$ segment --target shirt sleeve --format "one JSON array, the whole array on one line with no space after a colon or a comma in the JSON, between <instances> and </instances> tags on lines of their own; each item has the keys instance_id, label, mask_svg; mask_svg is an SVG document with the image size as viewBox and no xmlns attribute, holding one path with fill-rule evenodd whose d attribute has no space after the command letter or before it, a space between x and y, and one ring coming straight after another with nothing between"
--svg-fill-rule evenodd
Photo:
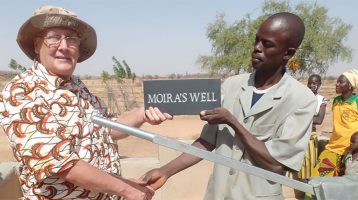
<instances>
[{"instance_id":1,"label":"shirt sleeve","mask_svg":"<svg viewBox=\"0 0 358 200\"><path fill-rule=\"evenodd\" d=\"M272 157L282 164L295 171L299 171L304 157L307 146L309 141L313 117L315 108L317 104L315 99L311 101L306 101L306 104L300 107L286 117L284 122L279 126L278 134L273 137L272 140L267 141L265 144Z\"/></svg>"},{"instance_id":2,"label":"shirt sleeve","mask_svg":"<svg viewBox=\"0 0 358 200\"><path fill-rule=\"evenodd\" d=\"M8 102L7 107L11 121L7 129L10 141L15 149L17 156L33 174L37 182L40 182L44 179L53 175L64 171L72 167L79 159L78 155L72 150L74 146L74 141L66 129L66 122L57 120L56 115L59 116L68 114L62 101L53 104L45 101L40 97L33 100L29 98L19 99L16 100L16 106Z\"/></svg>"},{"instance_id":3,"label":"shirt sleeve","mask_svg":"<svg viewBox=\"0 0 358 200\"><path fill-rule=\"evenodd\" d=\"M200 138L213 145L216 145L216 142L218 126L217 124L207 124L209 123L205 124L201 132Z\"/></svg>"},{"instance_id":4,"label":"shirt sleeve","mask_svg":"<svg viewBox=\"0 0 358 200\"><path fill-rule=\"evenodd\" d=\"M325 97L324 96L321 104L321 107L323 105L327 105L329 101L329 99Z\"/></svg>"},{"instance_id":5,"label":"shirt sleeve","mask_svg":"<svg viewBox=\"0 0 358 200\"><path fill-rule=\"evenodd\" d=\"M207 124L209 123L205 124L201 132L200 137L200 138L213 145L216 145L216 140L218 132L219 125L215 124ZM221 86L221 105L225 104L224 103L225 89L226 88L228 84L227 82L229 81L225 81Z\"/></svg>"}]
</instances>

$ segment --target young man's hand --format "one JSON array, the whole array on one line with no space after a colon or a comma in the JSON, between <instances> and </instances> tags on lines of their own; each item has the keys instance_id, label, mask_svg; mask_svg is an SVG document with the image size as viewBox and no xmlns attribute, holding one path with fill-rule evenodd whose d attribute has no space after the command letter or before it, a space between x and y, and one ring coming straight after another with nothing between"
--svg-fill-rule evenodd
<instances>
[{"instance_id":1,"label":"young man's hand","mask_svg":"<svg viewBox=\"0 0 358 200\"><path fill-rule=\"evenodd\" d=\"M201 120L207 121L210 124L229 124L227 125L233 124L233 120L236 120L234 116L226 109L221 107L220 107L209 110L204 110L200 112L200 116Z\"/></svg>"},{"instance_id":2,"label":"young man's hand","mask_svg":"<svg viewBox=\"0 0 358 200\"><path fill-rule=\"evenodd\" d=\"M168 177L161 169L157 168L149 171L140 178L142 181L146 182L146 184L155 190L156 190L162 187L166 182L168 178Z\"/></svg>"}]
</instances>

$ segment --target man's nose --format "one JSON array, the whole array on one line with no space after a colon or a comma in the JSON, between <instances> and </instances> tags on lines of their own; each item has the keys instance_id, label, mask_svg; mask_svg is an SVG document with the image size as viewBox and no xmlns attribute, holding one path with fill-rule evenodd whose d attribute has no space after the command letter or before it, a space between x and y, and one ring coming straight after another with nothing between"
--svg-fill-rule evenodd
<instances>
[{"instance_id":1,"label":"man's nose","mask_svg":"<svg viewBox=\"0 0 358 200\"><path fill-rule=\"evenodd\" d=\"M68 47L66 38L62 38L60 41L59 48L67 48Z\"/></svg>"},{"instance_id":2,"label":"man's nose","mask_svg":"<svg viewBox=\"0 0 358 200\"><path fill-rule=\"evenodd\" d=\"M258 41L259 42L254 43L254 50L259 51L261 51L262 47L262 43Z\"/></svg>"}]
</instances>

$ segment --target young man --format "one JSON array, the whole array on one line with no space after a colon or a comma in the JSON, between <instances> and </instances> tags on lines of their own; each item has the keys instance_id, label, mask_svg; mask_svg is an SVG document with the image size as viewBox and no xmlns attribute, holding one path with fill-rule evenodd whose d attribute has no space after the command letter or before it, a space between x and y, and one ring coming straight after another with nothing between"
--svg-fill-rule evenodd
<instances>
[{"instance_id":1,"label":"young man","mask_svg":"<svg viewBox=\"0 0 358 200\"><path fill-rule=\"evenodd\" d=\"M303 39L305 29L302 20L296 15L289 13L277 13L266 19L261 25L257 32L252 55L252 65L255 71L254 73L235 76L226 80L222 87L223 102L222 107L200 112L201 119L209 122L203 128L201 135L193 144L194 146L211 151L215 149L216 153L284 175L287 170L298 171L302 163L310 135L312 119L316 108L317 101L312 92L304 85L294 79L286 73L286 65L289 59L293 56ZM234 200L283 199L281 185L273 182L216 164L212 175L209 181L205 199L209 200L228 199ZM182 155L158 169L152 170L142 177L151 186L155 189L160 188L169 177L199 162L202 159L186 154Z\"/></svg>"},{"instance_id":2,"label":"young man","mask_svg":"<svg viewBox=\"0 0 358 200\"><path fill-rule=\"evenodd\" d=\"M120 167L119 156L113 140L124 138L125 134L96 125L91 122L91 117L95 115L108 116L106 106L98 98L88 91L83 82L73 75L77 62L81 62L92 56L96 49L97 39L95 30L88 24L80 19L72 12L61 7L49 6L43 6L35 11L33 16L28 19L21 27L18 33L17 41L20 47L27 56L34 61L32 68L15 77L4 89L0 97L0 123L4 128L15 156L20 166L20 181L25 199L118 199L123 197L127 200L150 200L154 194L153 190L139 182L120 177ZM144 123L158 124L167 119L172 119L170 115L161 113L157 108L148 110L138 109L120 116L117 121L125 124L138 127Z\"/></svg>"}]
</instances>

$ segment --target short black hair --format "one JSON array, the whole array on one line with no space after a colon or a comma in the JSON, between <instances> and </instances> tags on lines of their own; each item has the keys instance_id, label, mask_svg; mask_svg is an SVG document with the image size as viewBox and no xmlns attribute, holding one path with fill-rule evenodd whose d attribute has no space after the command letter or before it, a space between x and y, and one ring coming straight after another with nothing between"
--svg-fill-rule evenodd
<instances>
[{"instance_id":1,"label":"short black hair","mask_svg":"<svg viewBox=\"0 0 358 200\"><path fill-rule=\"evenodd\" d=\"M321 78L321 76L317 74L314 74L310 75L308 79L316 78L319 82L321 84L322 83Z\"/></svg>"},{"instance_id":2,"label":"short black hair","mask_svg":"<svg viewBox=\"0 0 358 200\"><path fill-rule=\"evenodd\" d=\"M297 15L292 13L286 12L281 12L272 15L266 20L279 20L283 21L287 25L286 29L288 30L290 35L289 42L289 46L294 48L298 48L302 42L305 34L305 28L303 20Z\"/></svg>"}]
</instances>

